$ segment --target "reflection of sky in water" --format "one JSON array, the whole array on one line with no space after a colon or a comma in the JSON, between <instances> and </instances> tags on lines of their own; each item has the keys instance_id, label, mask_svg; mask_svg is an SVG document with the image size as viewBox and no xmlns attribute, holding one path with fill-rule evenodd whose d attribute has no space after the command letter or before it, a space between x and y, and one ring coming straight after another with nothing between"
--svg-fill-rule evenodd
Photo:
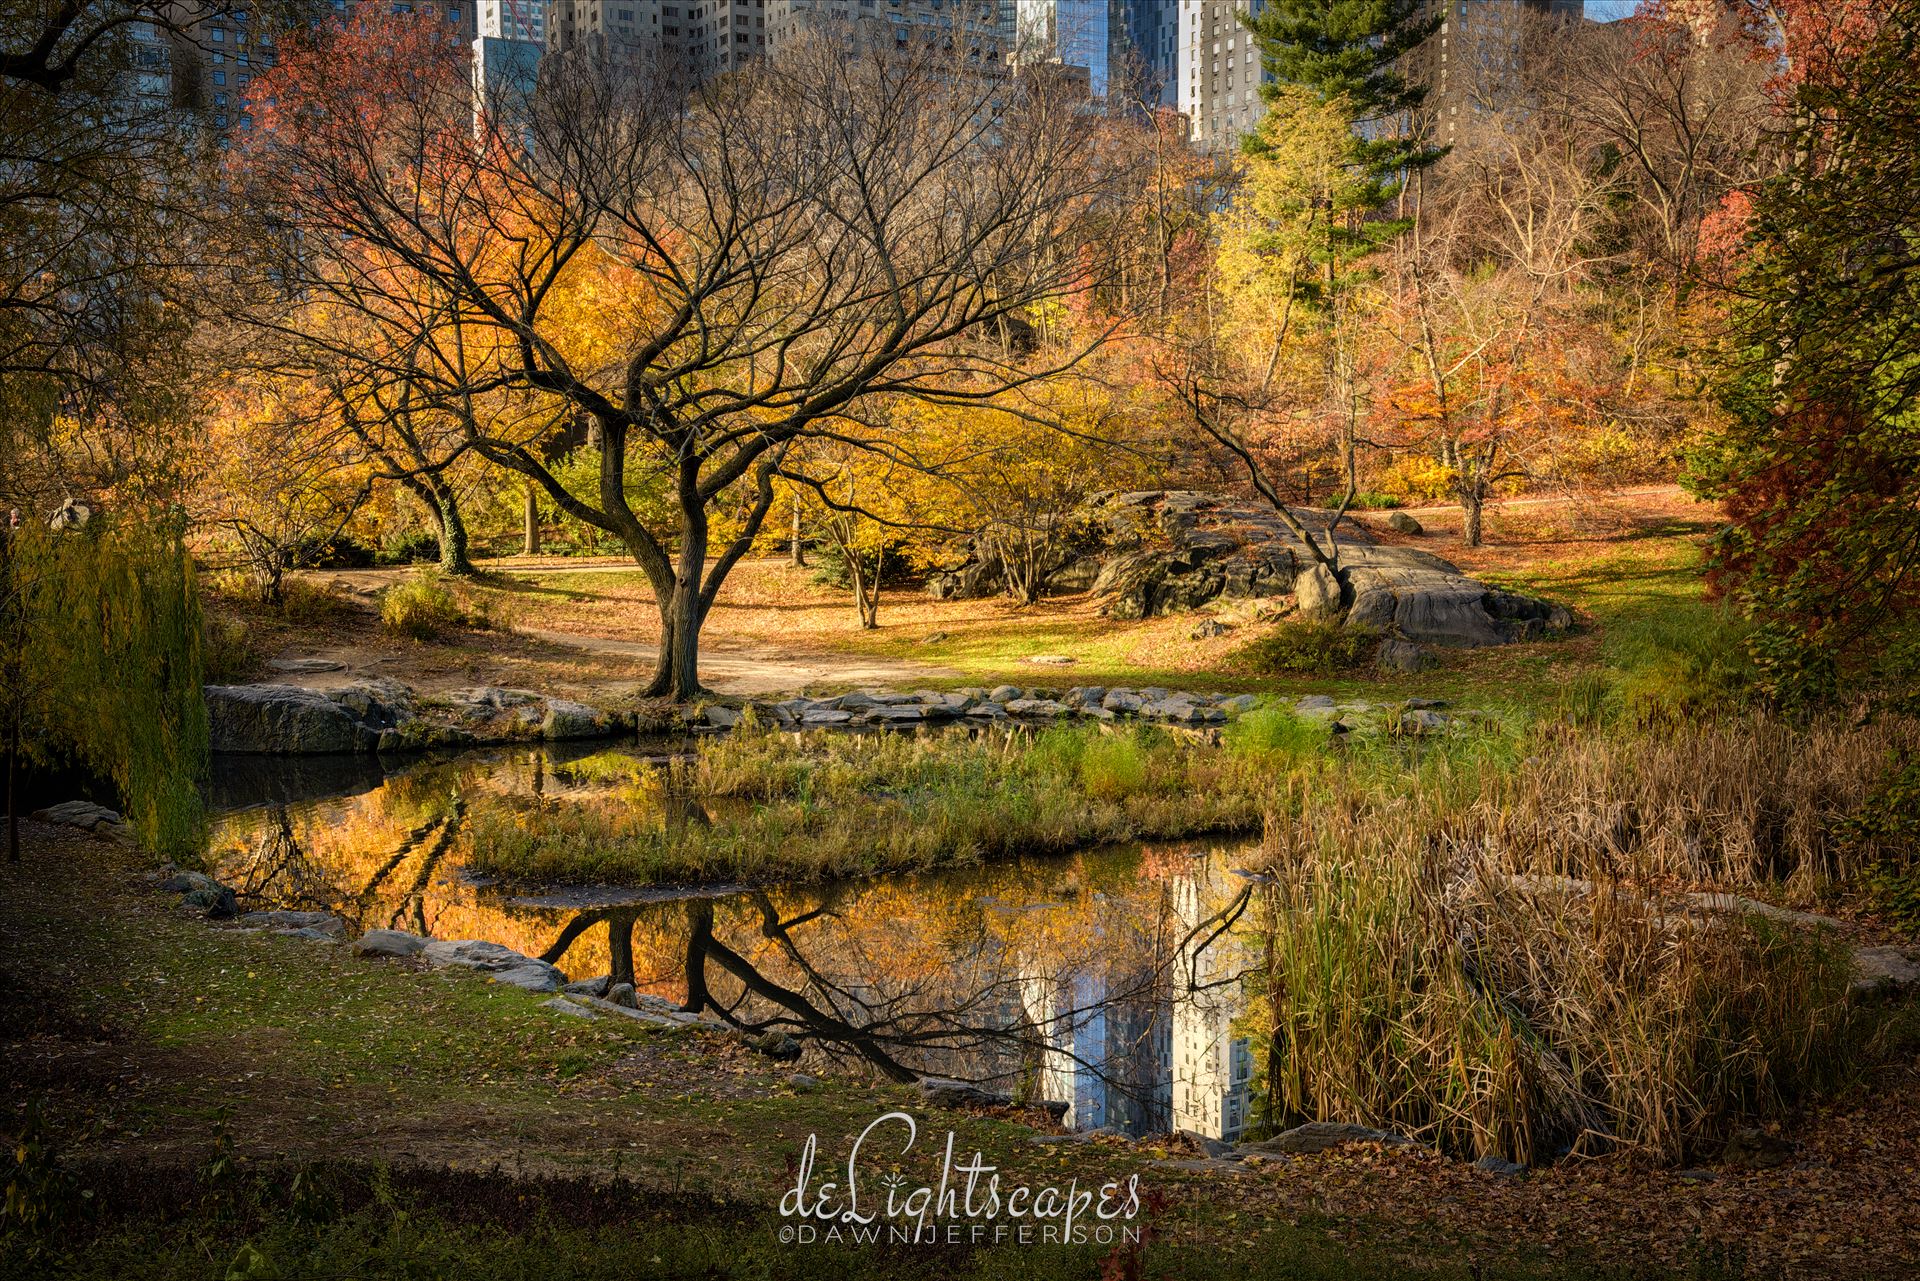
<instances>
[{"instance_id":1,"label":"reflection of sky in water","mask_svg":"<svg viewBox=\"0 0 1920 1281\"><path fill-rule=\"evenodd\" d=\"M1258 953L1247 937L1259 909L1245 876L1234 874L1242 847L1160 845L810 887L635 901L631 892L527 894L467 878L468 818L485 806L614 805L632 817L669 823L674 807L643 766L640 782L574 773L562 749L502 749L417 765L379 781L317 782L308 797L261 804L230 778L214 840L214 860L248 907L322 908L343 913L359 928L395 927L447 938L485 938L552 961L574 978L611 973L678 1005L698 991L704 1009L753 1028L780 1028L843 1065L953 1076L1068 1105L1076 1129L1113 1125L1139 1134L1179 1128L1230 1138L1248 1123L1253 1071L1241 975Z\"/></svg>"}]
</instances>

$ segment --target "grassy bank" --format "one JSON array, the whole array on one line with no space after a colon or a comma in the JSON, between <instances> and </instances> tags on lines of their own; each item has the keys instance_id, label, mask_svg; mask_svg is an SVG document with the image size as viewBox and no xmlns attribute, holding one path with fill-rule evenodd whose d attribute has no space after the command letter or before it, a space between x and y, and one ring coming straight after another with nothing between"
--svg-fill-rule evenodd
<instances>
[{"instance_id":1,"label":"grassy bank","mask_svg":"<svg viewBox=\"0 0 1920 1281\"><path fill-rule=\"evenodd\" d=\"M1750 912L1705 912L1684 893L1707 887L1802 904L1858 902L1863 875L1898 853L1858 820L1887 799L1888 761L1920 748L1920 723L1897 719L1798 728L1756 715L1647 730L1541 727L1517 769L1454 779L1447 761L1395 792L1329 771L1266 831L1264 1008L1251 1022L1266 1050L1262 1073L1276 1117L1349 1120L1410 1133L1466 1156L1496 1155L1525 1162L1621 1147L1675 1163L1716 1153L1735 1124L1780 1117L1809 1097L1845 1084L1913 1030L1878 1004L1850 999L1853 940L1836 927L1809 927Z\"/></svg>"},{"instance_id":2,"label":"grassy bank","mask_svg":"<svg viewBox=\"0 0 1920 1281\"><path fill-rule=\"evenodd\" d=\"M1644 1170L1616 1179L1592 1163L1501 1181L1416 1150L1356 1151L1229 1176L1154 1165L1180 1149L1112 1143L1041 1147L1007 1119L932 1110L898 1087L837 1080L803 1093L782 1084L788 1070L712 1038L551 1016L534 995L465 975L355 958L338 946L209 928L152 891L124 849L30 826L25 863L1 870L0 931L8 941L0 1003L0 1072L11 1139L31 1102L43 1122L26 1180L0 1149L0 1182L26 1184L34 1221L0 1221L0 1276L229 1281L233 1277L1041 1277L1171 1276L1519 1278L1739 1277L1748 1251L1770 1268L1802 1248L1746 1208L1773 1196L1771 1183L1690 1185ZM776 1203L807 1135L839 1154L875 1115L898 1107L920 1116L926 1160L909 1168L918 1178L936 1173L939 1139L952 1127L961 1151L981 1150L1014 1182L1092 1183L1138 1171L1154 1198L1153 1238L1143 1261L1107 1250L796 1248L776 1238ZM1860 1166L1855 1131L1871 1133L1899 1159L1897 1116L1829 1119L1837 1156L1816 1169L1820 1203L1842 1206L1880 1172ZM1883 1230L1828 1271L1873 1275L1902 1238Z\"/></svg>"},{"instance_id":3,"label":"grassy bank","mask_svg":"<svg viewBox=\"0 0 1920 1281\"><path fill-rule=\"evenodd\" d=\"M1419 743L1381 732L1335 752L1329 726L1270 709L1252 712L1228 728L1217 743L1148 726L1065 725L1041 730L991 728L910 735L787 734L752 729L703 743L693 761L664 770L633 769L626 795L609 804L490 806L473 814L473 865L478 871L529 880L635 883L796 882L958 866L1132 840L1258 832L1267 813L1330 768L1395 787L1398 779L1433 771L1442 758L1456 763L1455 777L1517 758L1513 737L1496 721ZM622 762L603 758L569 768L620 771Z\"/></svg>"}]
</instances>

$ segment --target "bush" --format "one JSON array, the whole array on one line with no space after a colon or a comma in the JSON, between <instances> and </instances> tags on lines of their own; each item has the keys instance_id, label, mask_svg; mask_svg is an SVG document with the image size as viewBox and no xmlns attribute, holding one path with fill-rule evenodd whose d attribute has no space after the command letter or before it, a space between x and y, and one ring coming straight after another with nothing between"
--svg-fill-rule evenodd
<instances>
[{"instance_id":1,"label":"bush","mask_svg":"<svg viewBox=\"0 0 1920 1281\"><path fill-rule=\"evenodd\" d=\"M291 549L291 564L298 568L349 569L369 568L375 564L376 554L373 548L363 541L344 535L328 539L317 535L308 535L295 543Z\"/></svg>"},{"instance_id":2,"label":"bush","mask_svg":"<svg viewBox=\"0 0 1920 1281\"><path fill-rule=\"evenodd\" d=\"M251 678L260 668L262 655L247 623L241 619L209 616L205 620L202 648L204 679L209 684L225 684L238 683Z\"/></svg>"},{"instance_id":3,"label":"bush","mask_svg":"<svg viewBox=\"0 0 1920 1281\"><path fill-rule=\"evenodd\" d=\"M1387 510L1400 508L1406 505L1405 500L1400 495L1371 491L1361 491L1356 493L1351 503L1352 510Z\"/></svg>"},{"instance_id":4,"label":"bush","mask_svg":"<svg viewBox=\"0 0 1920 1281\"><path fill-rule=\"evenodd\" d=\"M390 632L417 640L431 640L448 630L459 627L486 627L489 621L486 611L463 603L434 573L422 573L388 589L381 599L380 613L383 627Z\"/></svg>"},{"instance_id":5,"label":"bush","mask_svg":"<svg viewBox=\"0 0 1920 1281\"><path fill-rule=\"evenodd\" d=\"M281 590L280 614L288 621L305 625L321 623L333 618L345 608L345 602L325 587L302 579L288 578L282 581Z\"/></svg>"},{"instance_id":6,"label":"bush","mask_svg":"<svg viewBox=\"0 0 1920 1281\"><path fill-rule=\"evenodd\" d=\"M379 552L377 560L380 565L391 566L411 564L434 563L440 560L440 543L437 536L427 531L412 531L385 542Z\"/></svg>"},{"instance_id":7,"label":"bush","mask_svg":"<svg viewBox=\"0 0 1920 1281\"><path fill-rule=\"evenodd\" d=\"M1356 668L1370 662L1382 636L1375 629L1345 626L1333 621L1303 620L1283 623L1239 651L1235 659L1258 674L1331 674Z\"/></svg>"}]
</instances>

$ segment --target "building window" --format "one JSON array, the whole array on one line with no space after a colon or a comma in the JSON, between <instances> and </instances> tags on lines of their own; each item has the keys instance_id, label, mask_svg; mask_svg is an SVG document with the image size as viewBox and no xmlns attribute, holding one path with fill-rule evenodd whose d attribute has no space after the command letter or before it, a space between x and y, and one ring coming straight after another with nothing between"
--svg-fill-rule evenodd
<instances>
[{"instance_id":1,"label":"building window","mask_svg":"<svg viewBox=\"0 0 1920 1281\"><path fill-rule=\"evenodd\" d=\"M226 83L226 73L223 71L216 71L212 73L212 80L215 85L224 86Z\"/></svg>"},{"instance_id":2,"label":"building window","mask_svg":"<svg viewBox=\"0 0 1920 1281\"><path fill-rule=\"evenodd\" d=\"M227 95L223 93L218 93L214 95L214 102L217 107L223 107L227 105Z\"/></svg>"},{"instance_id":3,"label":"building window","mask_svg":"<svg viewBox=\"0 0 1920 1281\"><path fill-rule=\"evenodd\" d=\"M215 43L224 43L225 39L225 32L223 28L216 27L211 30L210 37L211 41Z\"/></svg>"}]
</instances>

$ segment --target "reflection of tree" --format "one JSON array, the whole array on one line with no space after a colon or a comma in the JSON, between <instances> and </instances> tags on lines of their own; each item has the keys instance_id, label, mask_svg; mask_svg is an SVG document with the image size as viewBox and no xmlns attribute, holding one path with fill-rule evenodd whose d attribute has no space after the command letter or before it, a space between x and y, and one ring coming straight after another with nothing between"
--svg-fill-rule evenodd
<instances>
[{"instance_id":1,"label":"reflection of tree","mask_svg":"<svg viewBox=\"0 0 1920 1281\"><path fill-rule=\"evenodd\" d=\"M339 888L325 867L301 844L287 806L269 806L265 823L239 859L230 859L222 866L222 876L243 903L331 910L340 899Z\"/></svg>"},{"instance_id":2,"label":"reflection of tree","mask_svg":"<svg viewBox=\"0 0 1920 1281\"><path fill-rule=\"evenodd\" d=\"M1024 904L1015 919L924 890L898 903L869 886L833 886L803 895L757 891L732 898L578 912L565 922L542 956L556 964L596 928L605 926L613 981L633 982L634 933L642 921L657 929L669 914L680 919L684 942L685 1011L708 1014L746 1033L779 1032L870 1064L891 1079L907 1082L929 1073L975 1082L1038 1084L1043 1063L1066 1064L1132 1101L1127 1110L1137 1119L1159 1114L1152 1100L1163 1087L1157 1054L1142 1058L1165 1034L1165 1013L1170 996L1203 980L1181 972L1182 961L1231 930L1249 900L1244 890L1218 912L1187 927L1169 910L1164 887L1136 882L1136 902L1099 895L1097 905L1071 894L1065 904ZM1113 1034L1099 1046L1087 1046L1070 1031L1096 1020ZM895 945L902 930L935 947L927 958ZM1069 993L1036 1009L1034 992ZM906 916L908 908L937 913L937 921Z\"/></svg>"}]
</instances>

